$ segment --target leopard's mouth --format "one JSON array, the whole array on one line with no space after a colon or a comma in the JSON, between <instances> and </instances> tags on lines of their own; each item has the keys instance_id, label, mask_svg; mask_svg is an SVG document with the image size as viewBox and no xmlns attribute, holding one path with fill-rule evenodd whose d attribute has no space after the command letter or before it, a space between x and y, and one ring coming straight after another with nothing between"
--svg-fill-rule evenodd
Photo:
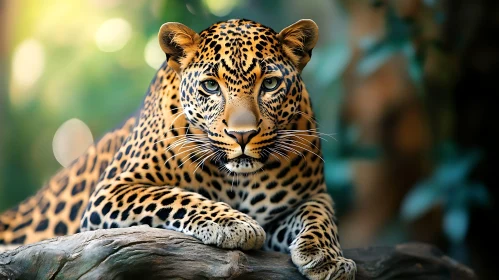
<instances>
[{"instance_id":1,"label":"leopard's mouth","mask_svg":"<svg viewBox=\"0 0 499 280\"><path fill-rule=\"evenodd\" d=\"M230 172L239 173L253 173L258 171L261 170L264 165L261 158L259 159L244 154L235 158L228 160L224 163L224 165Z\"/></svg>"}]
</instances>

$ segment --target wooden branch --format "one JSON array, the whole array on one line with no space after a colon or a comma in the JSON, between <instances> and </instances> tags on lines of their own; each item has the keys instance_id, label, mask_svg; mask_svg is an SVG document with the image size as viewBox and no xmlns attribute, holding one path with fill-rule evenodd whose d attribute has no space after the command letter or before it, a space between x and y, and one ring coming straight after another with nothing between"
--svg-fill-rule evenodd
<instances>
[{"instance_id":1,"label":"wooden branch","mask_svg":"<svg viewBox=\"0 0 499 280\"><path fill-rule=\"evenodd\" d=\"M145 226L131 228L100 230L56 238L25 246L0 254L0 279L186 279L304 279L287 255L273 252L253 251L244 253L237 250L225 250L203 244L194 238L174 231L150 228ZM358 266L357 279L476 279L473 271L445 256L437 248L424 244L405 244L392 247L377 247L345 250L345 256L354 259Z\"/></svg>"}]
</instances>

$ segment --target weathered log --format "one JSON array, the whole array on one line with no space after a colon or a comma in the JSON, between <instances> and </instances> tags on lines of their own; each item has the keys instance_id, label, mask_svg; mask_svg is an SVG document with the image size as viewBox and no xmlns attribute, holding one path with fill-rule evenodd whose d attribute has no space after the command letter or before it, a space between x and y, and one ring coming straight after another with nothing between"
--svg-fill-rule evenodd
<instances>
[{"instance_id":1,"label":"weathered log","mask_svg":"<svg viewBox=\"0 0 499 280\"><path fill-rule=\"evenodd\" d=\"M0 279L221 279L304 279L287 255L275 252L226 250L203 244L194 238L174 231L150 228L145 226L131 228L100 230L56 238L25 246L0 254ZM472 270L452 260L430 245L417 243L386 247L376 247L345 250L345 255L355 260L358 266L357 279L477 279Z\"/></svg>"}]
</instances>

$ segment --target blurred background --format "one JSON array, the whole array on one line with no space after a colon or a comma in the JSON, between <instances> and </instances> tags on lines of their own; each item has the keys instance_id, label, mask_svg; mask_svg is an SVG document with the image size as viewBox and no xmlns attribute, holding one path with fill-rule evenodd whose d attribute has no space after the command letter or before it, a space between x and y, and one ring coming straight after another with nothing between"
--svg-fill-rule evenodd
<instances>
[{"instance_id":1,"label":"blurred background","mask_svg":"<svg viewBox=\"0 0 499 280\"><path fill-rule=\"evenodd\" d=\"M248 18L272 27L277 31L302 18L311 18L320 26L320 40L303 75L312 98L320 129L336 138L323 142L328 187L335 200L340 222L342 243L345 248L372 245L391 245L412 240L433 243L452 257L472 267L482 279L498 279L494 253L490 248L499 236L495 163L497 159L499 138L495 114L499 60L499 4L493 0L277 0L273 1L235 0L81 0L0 0L0 212L13 206L37 190L57 170L79 156L92 141L121 122L139 107L149 83L164 57L158 45L156 35L162 22L179 21L199 32L215 22L232 18Z\"/></svg>"}]
</instances>

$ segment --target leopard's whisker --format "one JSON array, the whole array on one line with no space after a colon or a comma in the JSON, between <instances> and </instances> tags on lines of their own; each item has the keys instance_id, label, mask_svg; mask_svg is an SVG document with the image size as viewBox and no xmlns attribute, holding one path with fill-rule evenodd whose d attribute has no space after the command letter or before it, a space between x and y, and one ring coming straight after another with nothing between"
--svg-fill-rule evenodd
<instances>
[{"instance_id":1,"label":"leopard's whisker","mask_svg":"<svg viewBox=\"0 0 499 280\"><path fill-rule=\"evenodd\" d=\"M187 147L187 150L182 151L183 146L179 149L179 153L174 154L169 158L166 160L170 160L170 158L175 157L177 155L184 154L182 153L188 152L195 149L199 148L198 146L194 144L193 146ZM191 144L193 143L189 143L187 144Z\"/></svg>"},{"instance_id":2,"label":"leopard's whisker","mask_svg":"<svg viewBox=\"0 0 499 280\"><path fill-rule=\"evenodd\" d=\"M316 124L318 124L314 117L307 114L301 111L296 111L292 114L295 115L293 114L298 114L304 116L310 123L318 125Z\"/></svg>"},{"instance_id":3,"label":"leopard's whisker","mask_svg":"<svg viewBox=\"0 0 499 280\"><path fill-rule=\"evenodd\" d=\"M195 174L198 168L204 165L204 162L209 158L217 153L219 151L214 151L216 152L213 152L204 157L204 159L197 164L195 169L193 173Z\"/></svg>"},{"instance_id":4,"label":"leopard's whisker","mask_svg":"<svg viewBox=\"0 0 499 280\"><path fill-rule=\"evenodd\" d=\"M216 159L215 157L214 159L215 164L216 162L220 161L224 154L222 151L217 151L219 152L217 156L216 155Z\"/></svg>"},{"instance_id":5,"label":"leopard's whisker","mask_svg":"<svg viewBox=\"0 0 499 280\"><path fill-rule=\"evenodd\" d=\"M305 156L297 150L293 148L289 147L285 145L280 144L276 144L276 146L280 147L292 153L302 157L305 158Z\"/></svg>"},{"instance_id":6,"label":"leopard's whisker","mask_svg":"<svg viewBox=\"0 0 499 280\"><path fill-rule=\"evenodd\" d=\"M198 156L199 153L201 153L201 157L205 154L209 152L209 150L202 150L200 151L194 151L190 156L188 155L184 157L180 160L183 162L179 165L177 166L179 167L183 166L186 162L190 160L194 157ZM189 157L186 161L185 158L187 157Z\"/></svg>"},{"instance_id":7,"label":"leopard's whisker","mask_svg":"<svg viewBox=\"0 0 499 280\"><path fill-rule=\"evenodd\" d=\"M197 166L204 158L207 154L213 154L217 152L212 149L207 149L202 152L201 151L201 156L190 164L197 164L194 166Z\"/></svg>"},{"instance_id":8,"label":"leopard's whisker","mask_svg":"<svg viewBox=\"0 0 499 280\"><path fill-rule=\"evenodd\" d=\"M284 151L281 151L277 146L276 149L270 148L269 149L273 152L271 153L275 153L279 155L284 158L289 162L290 160L289 156L286 155Z\"/></svg>"},{"instance_id":9,"label":"leopard's whisker","mask_svg":"<svg viewBox=\"0 0 499 280\"><path fill-rule=\"evenodd\" d=\"M178 110L177 108L178 112L174 113L169 117L174 118L172 117L176 116L184 111L182 110ZM170 110L170 112L171 114L173 110Z\"/></svg>"},{"instance_id":10,"label":"leopard's whisker","mask_svg":"<svg viewBox=\"0 0 499 280\"><path fill-rule=\"evenodd\" d=\"M324 133L319 131L318 128L313 128L311 129L296 130L290 129L282 129L278 131L278 133L289 132L312 132L317 134L326 135L330 135L328 136L335 135L335 133L327 134L329 133Z\"/></svg>"},{"instance_id":11,"label":"leopard's whisker","mask_svg":"<svg viewBox=\"0 0 499 280\"><path fill-rule=\"evenodd\" d=\"M208 144L209 143L209 139L198 139L192 140L187 137L184 138L175 140L173 143L168 146L165 150L169 150L174 148L180 145L185 144L185 142L194 143Z\"/></svg>"},{"instance_id":12,"label":"leopard's whisker","mask_svg":"<svg viewBox=\"0 0 499 280\"><path fill-rule=\"evenodd\" d=\"M201 148L197 145L194 145L194 147L189 147L188 149L175 154L166 160L165 159L165 164L170 160L175 157L179 155L184 154L184 153L189 152L193 150Z\"/></svg>"},{"instance_id":13,"label":"leopard's whisker","mask_svg":"<svg viewBox=\"0 0 499 280\"><path fill-rule=\"evenodd\" d=\"M322 137L322 136L310 134L306 134L290 133L284 133L280 134L277 134L282 137L300 136L305 137L309 137L318 138L324 141L328 142L328 140ZM335 140L336 140L335 138L329 135L329 137Z\"/></svg>"},{"instance_id":14,"label":"leopard's whisker","mask_svg":"<svg viewBox=\"0 0 499 280\"><path fill-rule=\"evenodd\" d=\"M304 158L306 157L301 153L295 149L290 147L284 146L278 146L279 148L292 154L296 154L294 155Z\"/></svg>"},{"instance_id":15,"label":"leopard's whisker","mask_svg":"<svg viewBox=\"0 0 499 280\"><path fill-rule=\"evenodd\" d=\"M186 113L182 111L182 113L175 117L173 121L172 121L170 126L168 127L171 129L177 119L181 116L185 114Z\"/></svg>"},{"instance_id":16,"label":"leopard's whisker","mask_svg":"<svg viewBox=\"0 0 499 280\"><path fill-rule=\"evenodd\" d=\"M270 155L277 159L280 163L281 160L279 158L272 153Z\"/></svg>"},{"instance_id":17,"label":"leopard's whisker","mask_svg":"<svg viewBox=\"0 0 499 280\"><path fill-rule=\"evenodd\" d=\"M303 140L307 142L317 149L318 150L320 150L318 146L317 146L307 139L303 137L295 135L289 135L287 136L282 136L282 138L296 137L297 138Z\"/></svg>"},{"instance_id":18,"label":"leopard's whisker","mask_svg":"<svg viewBox=\"0 0 499 280\"><path fill-rule=\"evenodd\" d=\"M333 135L325 134L306 133L295 132L289 133L278 133L277 135L285 136L294 135L306 137L320 138L322 140L327 141L327 139L331 139L336 140L336 139Z\"/></svg>"},{"instance_id":19,"label":"leopard's whisker","mask_svg":"<svg viewBox=\"0 0 499 280\"><path fill-rule=\"evenodd\" d=\"M186 143L196 143L187 139L183 138L175 141L171 144L165 148L165 152L173 149L177 147Z\"/></svg>"},{"instance_id":20,"label":"leopard's whisker","mask_svg":"<svg viewBox=\"0 0 499 280\"><path fill-rule=\"evenodd\" d=\"M191 144L198 145L200 147L204 147L209 144L207 143L206 143L201 142L200 144L198 140L198 142L196 141L191 141L189 138L188 141L183 144L180 146L180 150L188 143L193 143Z\"/></svg>"},{"instance_id":21,"label":"leopard's whisker","mask_svg":"<svg viewBox=\"0 0 499 280\"><path fill-rule=\"evenodd\" d=\"M277 134L300 134L311 135L315 135L328 137L332 137L336 134L332 134L324 133L314 130L281 130L277 131Z\"/></svg>"},{"instance_id":22,"label":"leopard's whisker","mask_svg":"<svg viewBox=\"0 0 499 280\"><path fill-rule=\"evenodd\" d=\"M183 166L186 162L191 160L193 158L201 154L201 157L205 152L206 154L206 151L197 149L193 150L195 151L189 151L191 152L181 158L180 160L181 162L182 163L177 166L179 167Z\"/></svg>"},{"instance_id":23,"label":"leopard's whisker","mask_svg":"<svg viewBox=\"0 0 499 280\"><path fill-rule=\"evenodd\" d=\"M163 142L162 141L178 138L181 137L185 137L202 138L209 138L205 135L201 134L182 134L180 135L172 136L159 140L153 143Z\"/></svg>"},{"instance_id":24,"label":"leopard's whisker","mask_svg":"<svg viewBox=\"0 0 499 280\"><path fill-rule=\"evenodd\" d=\"M287 145L299 148L309 152L313 154L318 157L324 162L324 160L321 156L309 149L302 143L298 142L290 143L289 141L285 141ZM305 146L301 146L298 144L301 144Z\"/></svg>"}]
</instances>

